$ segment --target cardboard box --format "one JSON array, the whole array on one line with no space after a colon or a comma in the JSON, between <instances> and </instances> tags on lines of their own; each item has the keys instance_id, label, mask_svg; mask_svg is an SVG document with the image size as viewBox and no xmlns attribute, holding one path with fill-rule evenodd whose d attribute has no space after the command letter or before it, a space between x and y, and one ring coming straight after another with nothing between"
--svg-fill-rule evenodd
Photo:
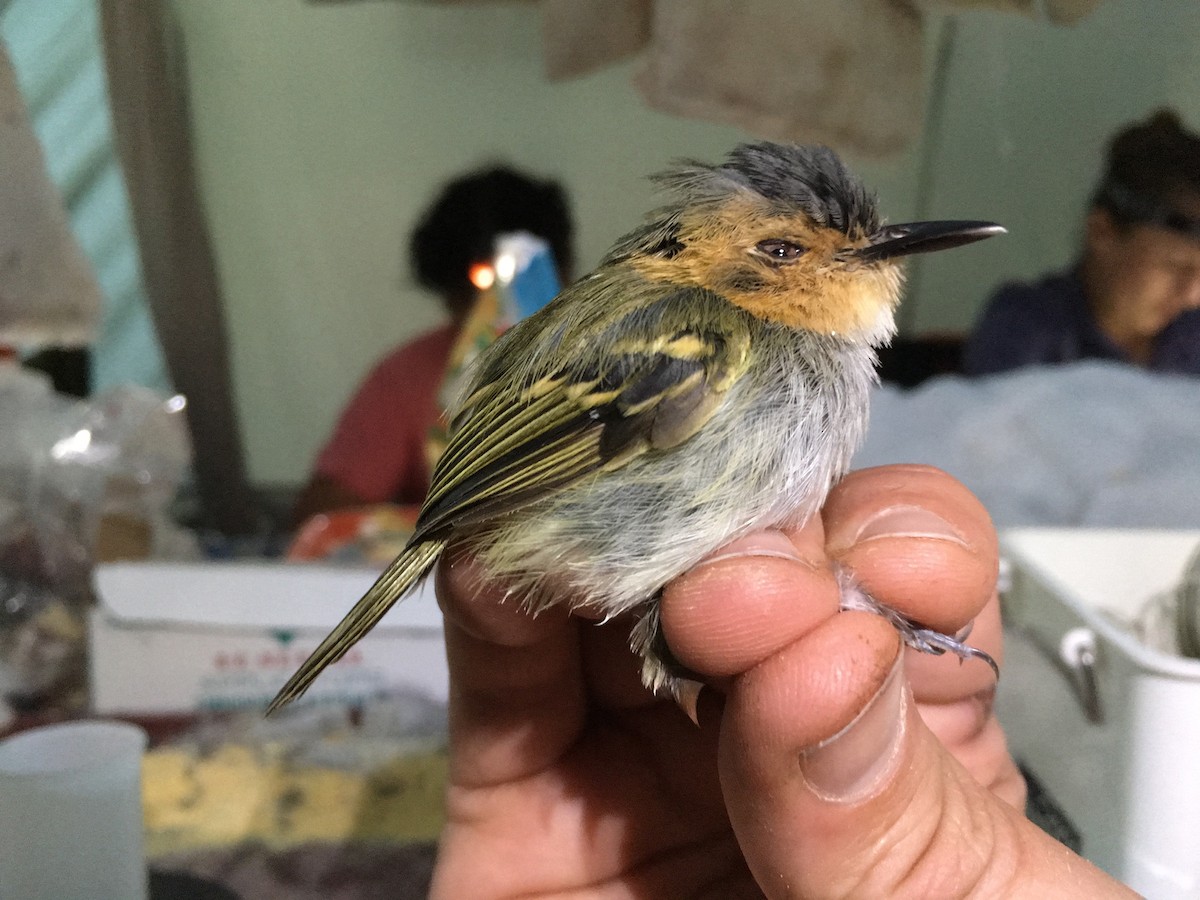
<instances>
[{"instance_id":1,"label":"cardboard box","mask_svg":"<svg viewBox=\"0 0 1200 900\"><path fill-rule=\"evenodd\" d=\"M92 708L98 714L149 716L264 707L283 683L373 582L378 570L309 563L233 562L172 563L122 562L98 566L94 575L98 603L91 616L89 637ZM299 703L357 703L393 690L416 691L444 703L449 689L442 637L442 622L430 580L412 596L394 607L368 636L321 676Z\"/></svg>"},{"instance_id":2,"label":"cardboard box","mask_svg":"<svg viewBox=\"0 0 1200 900\"><path fill-rule=\"evenodd\" d=\"M1015 756L1027 766L1081 839L1082 854L1147 897L1200 898L1200 661L1160 652L1140 643L1126 626L1155 594L1175 589L1200 541L1200 531L1076 530L1016 529L1002 535L1002 553L1011 567L1011 583L1004 592L1007 637L1006 660L996 708Z\"/></svg>"}]
</instances>

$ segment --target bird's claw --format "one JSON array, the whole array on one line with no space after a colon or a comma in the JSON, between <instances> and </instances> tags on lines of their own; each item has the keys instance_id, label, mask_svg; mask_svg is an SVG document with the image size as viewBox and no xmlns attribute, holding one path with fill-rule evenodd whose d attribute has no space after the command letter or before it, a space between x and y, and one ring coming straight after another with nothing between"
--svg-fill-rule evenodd
<instances>
[{"instance_id":1,"label":"bird's claw","mask_svg":"<svg viewBox=\"0 0 1200 900\"><path fill-rule=\"evenodd\" d=\"M895 610L879 602L861 587L848 569L838 566L835 571L839 582L842 609L867 611L881 616L895 627L907 645L921 652L933 655L954 654L963 662L973 658L984 661L991 669L999 682L1000 672L998 665L991 655L965 643L972 630L972 622L968 624L956 634L952 636L927 627L904 616Z\"/></svg>"},{"instance_id":2,"label":"bird's claw","mask_svg":"<svg viewBox=\"0 0 1200 900\"><path fill-rule=\"evenodd\" d=\"M957 635L952 636L920 626L904 618L897 625L901 635L907 645L919 651L934 655L940 655L950 652L963 661L973 658L981 660L991 668L997 681L1001 678L998 665L991 655L963 642L970 632L970 625Z\"/></svg>"}]
</instances>

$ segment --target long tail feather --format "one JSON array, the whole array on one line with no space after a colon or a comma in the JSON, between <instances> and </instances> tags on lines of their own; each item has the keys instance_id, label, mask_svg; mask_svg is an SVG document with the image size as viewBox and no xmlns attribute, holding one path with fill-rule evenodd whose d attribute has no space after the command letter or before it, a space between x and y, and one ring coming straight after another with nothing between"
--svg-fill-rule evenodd
<instances>
[{"instance_id":1,"label":"long tail feather","mask_svg":"<svg viewBox=\"0 0 1200 900\"><path fill-rule=\"evenodd\" d=\"M445 540L427 540L407 548L397 556L367 592L292 676L268 706L267 715L271 714L302 695L325 668L338 660L360 639L373 628L392 606L398 601L432 568L445 546Z\"/></svg>"}]
</instances>

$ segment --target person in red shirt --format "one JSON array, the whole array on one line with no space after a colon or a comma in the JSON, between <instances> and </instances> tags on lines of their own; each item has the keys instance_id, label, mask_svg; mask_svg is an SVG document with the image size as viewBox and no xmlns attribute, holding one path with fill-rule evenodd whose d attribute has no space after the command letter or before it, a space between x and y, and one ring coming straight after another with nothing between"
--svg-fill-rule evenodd
<instances>
[{"instance_id":1,"label":"person in red shirt","mask_svg":"<svg viewBox=\"0 0 1200 900\"><path fill-rule=\"evenodd\" d=\"M429 432L441 413L438 392L460 326L474 304L476 289L468 278L471 267L491 260L496 237L516 230L532 233L549 243L563 283L568 279L573 262L571 217L564 189L553 181L539 180L502 165L469 173L449 182L424 214L410 239L410 260L420 284L438 294L451 320L389 352L368 374L342 412L333 432L318 456L310 480L297 498L292 519L298 525L317 513L377 503L416 504L422 503L431 477L425 448Z\"/></svg>"}]
</instances>

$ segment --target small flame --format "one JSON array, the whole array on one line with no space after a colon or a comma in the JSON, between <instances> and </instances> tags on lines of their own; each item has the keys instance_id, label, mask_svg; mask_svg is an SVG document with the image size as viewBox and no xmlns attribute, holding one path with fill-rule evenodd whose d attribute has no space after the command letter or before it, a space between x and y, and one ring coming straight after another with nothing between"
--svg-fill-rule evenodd
<instances>
[{"instance_id":1,"label":"small flame","mask_svg":"<svg viewBox=\"0 0 1200 900\"><path fill-rule=\"evenodd\" d=\"M468 275L470 281L478 290L486 290L492 287L496 279L496 275L495 271L491 266L484 264L475 264L470 269Z\"/></svg>"}]
</instances>

